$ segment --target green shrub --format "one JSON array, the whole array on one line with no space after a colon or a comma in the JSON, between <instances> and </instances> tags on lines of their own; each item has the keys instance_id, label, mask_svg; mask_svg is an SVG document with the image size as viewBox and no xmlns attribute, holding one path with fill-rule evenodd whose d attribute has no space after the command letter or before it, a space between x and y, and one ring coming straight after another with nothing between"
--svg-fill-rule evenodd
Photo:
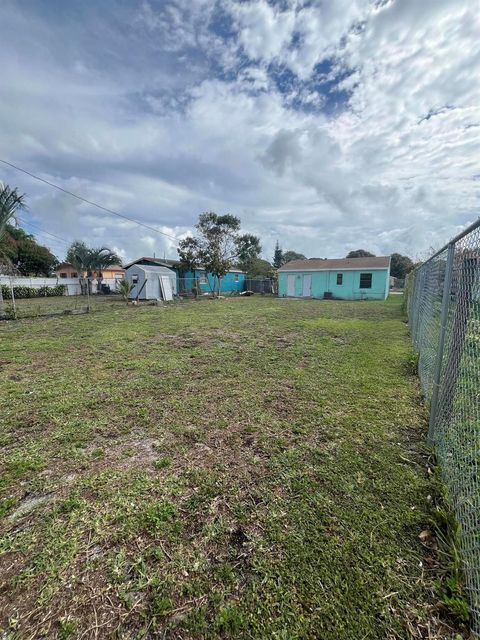
<instances>
[{"instance_id":1,"label":"green shrub","mask_svg":"<svg viewBox=\"0 0 480 640\"><path fill-rule=\"evenodd\" d=\"M13 289L15 299L20 299L42 297L48 297L61 296L65 294L66 289L66 285L58 285L54 286L43 286L39 288L24 286L14 286ZM1 285L3 297L6 301L12 299L11 289L8 285Z\"/></svg>"}]
</instances>

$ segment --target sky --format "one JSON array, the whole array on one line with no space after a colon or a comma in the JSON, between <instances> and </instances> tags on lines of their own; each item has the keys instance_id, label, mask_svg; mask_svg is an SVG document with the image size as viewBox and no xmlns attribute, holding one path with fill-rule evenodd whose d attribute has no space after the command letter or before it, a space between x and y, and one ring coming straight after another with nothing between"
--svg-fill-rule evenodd
<instances>
[{"instance_id":1,"label":"sky","mask_svg":"<svg viewBox=\"0 0 480 640\"><path fill-rule=\"evenodd\" d=\"M480 215L480 14L477 0L103 0L1 0L0 157L84 197L179 239L193 232L199 214L207 210L240 216L243 230L260 236L264 257L271 260L275 243L310 257L341 257L360 247L382 256L397 251L418 259L426 256ZM145 254L176 258L176 240L96 209L0 163L0 179L26 193L29 210L19 222L61 258L73 239L111 247L126 261Z\"/></svg>"}]
</instances>

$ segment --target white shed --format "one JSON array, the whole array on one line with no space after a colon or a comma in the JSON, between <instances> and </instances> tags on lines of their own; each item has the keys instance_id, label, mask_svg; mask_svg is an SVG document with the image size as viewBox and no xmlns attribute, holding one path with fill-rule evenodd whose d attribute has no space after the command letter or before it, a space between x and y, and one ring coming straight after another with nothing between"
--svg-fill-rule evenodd
<instances>
[{"instance_id":1,"label":"white shed","mask_svg":"<svg viewBox=\"0 0 480 640\"><path fill-rule=\"evenodd\" d=\"M129 299L151 300L159 299L168 301L173 299L173 295L177 294L176 275L174 271L162 266L152 266L135 264L126 269L125 277L133 286L129 295Z\"/></svg>"}]
</instances>

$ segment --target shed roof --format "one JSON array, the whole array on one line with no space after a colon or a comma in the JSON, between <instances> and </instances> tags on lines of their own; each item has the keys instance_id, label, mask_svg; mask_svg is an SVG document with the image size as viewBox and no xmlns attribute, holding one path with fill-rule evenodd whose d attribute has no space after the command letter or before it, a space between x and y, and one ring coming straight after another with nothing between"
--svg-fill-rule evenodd
<instances>
[{"instance_id":1,"label":"shed roof","mask_svg":"<svg viewBox=\"0 0 480 640\"><path fill-rule=\"evenodd\" d=\"M381 269L387 269L390 264L390 256L381 256L377 257L366 257L352 258L330 259L313 259L297 260L291 261L279 268L280 272L293 271L307 271L330 270Z\"/></svg>"},{"instance_id":2,"label":"shed roof","mask_svg":"<svg viewBox=\"0 0 480 640\"><path fill-rule=\"evenodd\" d=\"M168 275L175 277L175 272L168 268L164 266L156 265L157 266L149 265L145 265L133 264L128 270L133 268L147 272Z\"/></svg>"}]
</instances>

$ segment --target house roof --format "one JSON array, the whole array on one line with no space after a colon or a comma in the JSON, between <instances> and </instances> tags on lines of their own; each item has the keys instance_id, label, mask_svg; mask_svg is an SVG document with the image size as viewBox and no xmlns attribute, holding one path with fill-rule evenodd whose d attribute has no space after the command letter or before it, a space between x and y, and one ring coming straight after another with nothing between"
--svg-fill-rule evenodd
<instances>
[{"instance_id":1,"label":"house roof","mask_svg":"<svg viewBox=\"0 0 480 640\"><path fill-rule=\"evenodd\" d=\"M177 266L181 263L179 260L166 259L162 259L154 257L142 256L132 261L125 265L125 269L136 264L140 264L142 262L152 262L159 266L164 266L168 267Z\"/></svg>"},{"instance_id":2,"label":"house roof","mask_svg":"<svg viewBox=\"0 0 480 640\"><path fill-rule=\"evenodd\" d=\"M105 267L104 266L103 271L122 271L122 272L126 269L120 265L110 265L112 266Z\"/></svg>"},{"instance_id":3,"label":"house roof","mask_svg":"<svg viewBox=\"0 0 480 640\"><path fill-rule=\"evenodd\" d=\"M279 268L279 272L296 271L342 270L369 269L387 269L390 264L390 256L380 256L378 257L366 257L352 258L330 259L313 259L297 260L291 261Z\"/></svg>"},{"instance_id":4,"label":"house roof","mask_svg":"<svg viewBox=\"0 0 480 640\"><path fill-rule=\"evenodd\" d=\"M159 266L164 266L169 268L173 268L182 264L180 260L168 259L162 259L154 257L149 257L143 256L125 265L125 269L137 264L140 266L142 262L152 262ZM237 273L243 273L242 269L233 268L228 271L230 272ZM200 266L197 270L205 271L205 269Z\"/></svg>"}]
</instances>

